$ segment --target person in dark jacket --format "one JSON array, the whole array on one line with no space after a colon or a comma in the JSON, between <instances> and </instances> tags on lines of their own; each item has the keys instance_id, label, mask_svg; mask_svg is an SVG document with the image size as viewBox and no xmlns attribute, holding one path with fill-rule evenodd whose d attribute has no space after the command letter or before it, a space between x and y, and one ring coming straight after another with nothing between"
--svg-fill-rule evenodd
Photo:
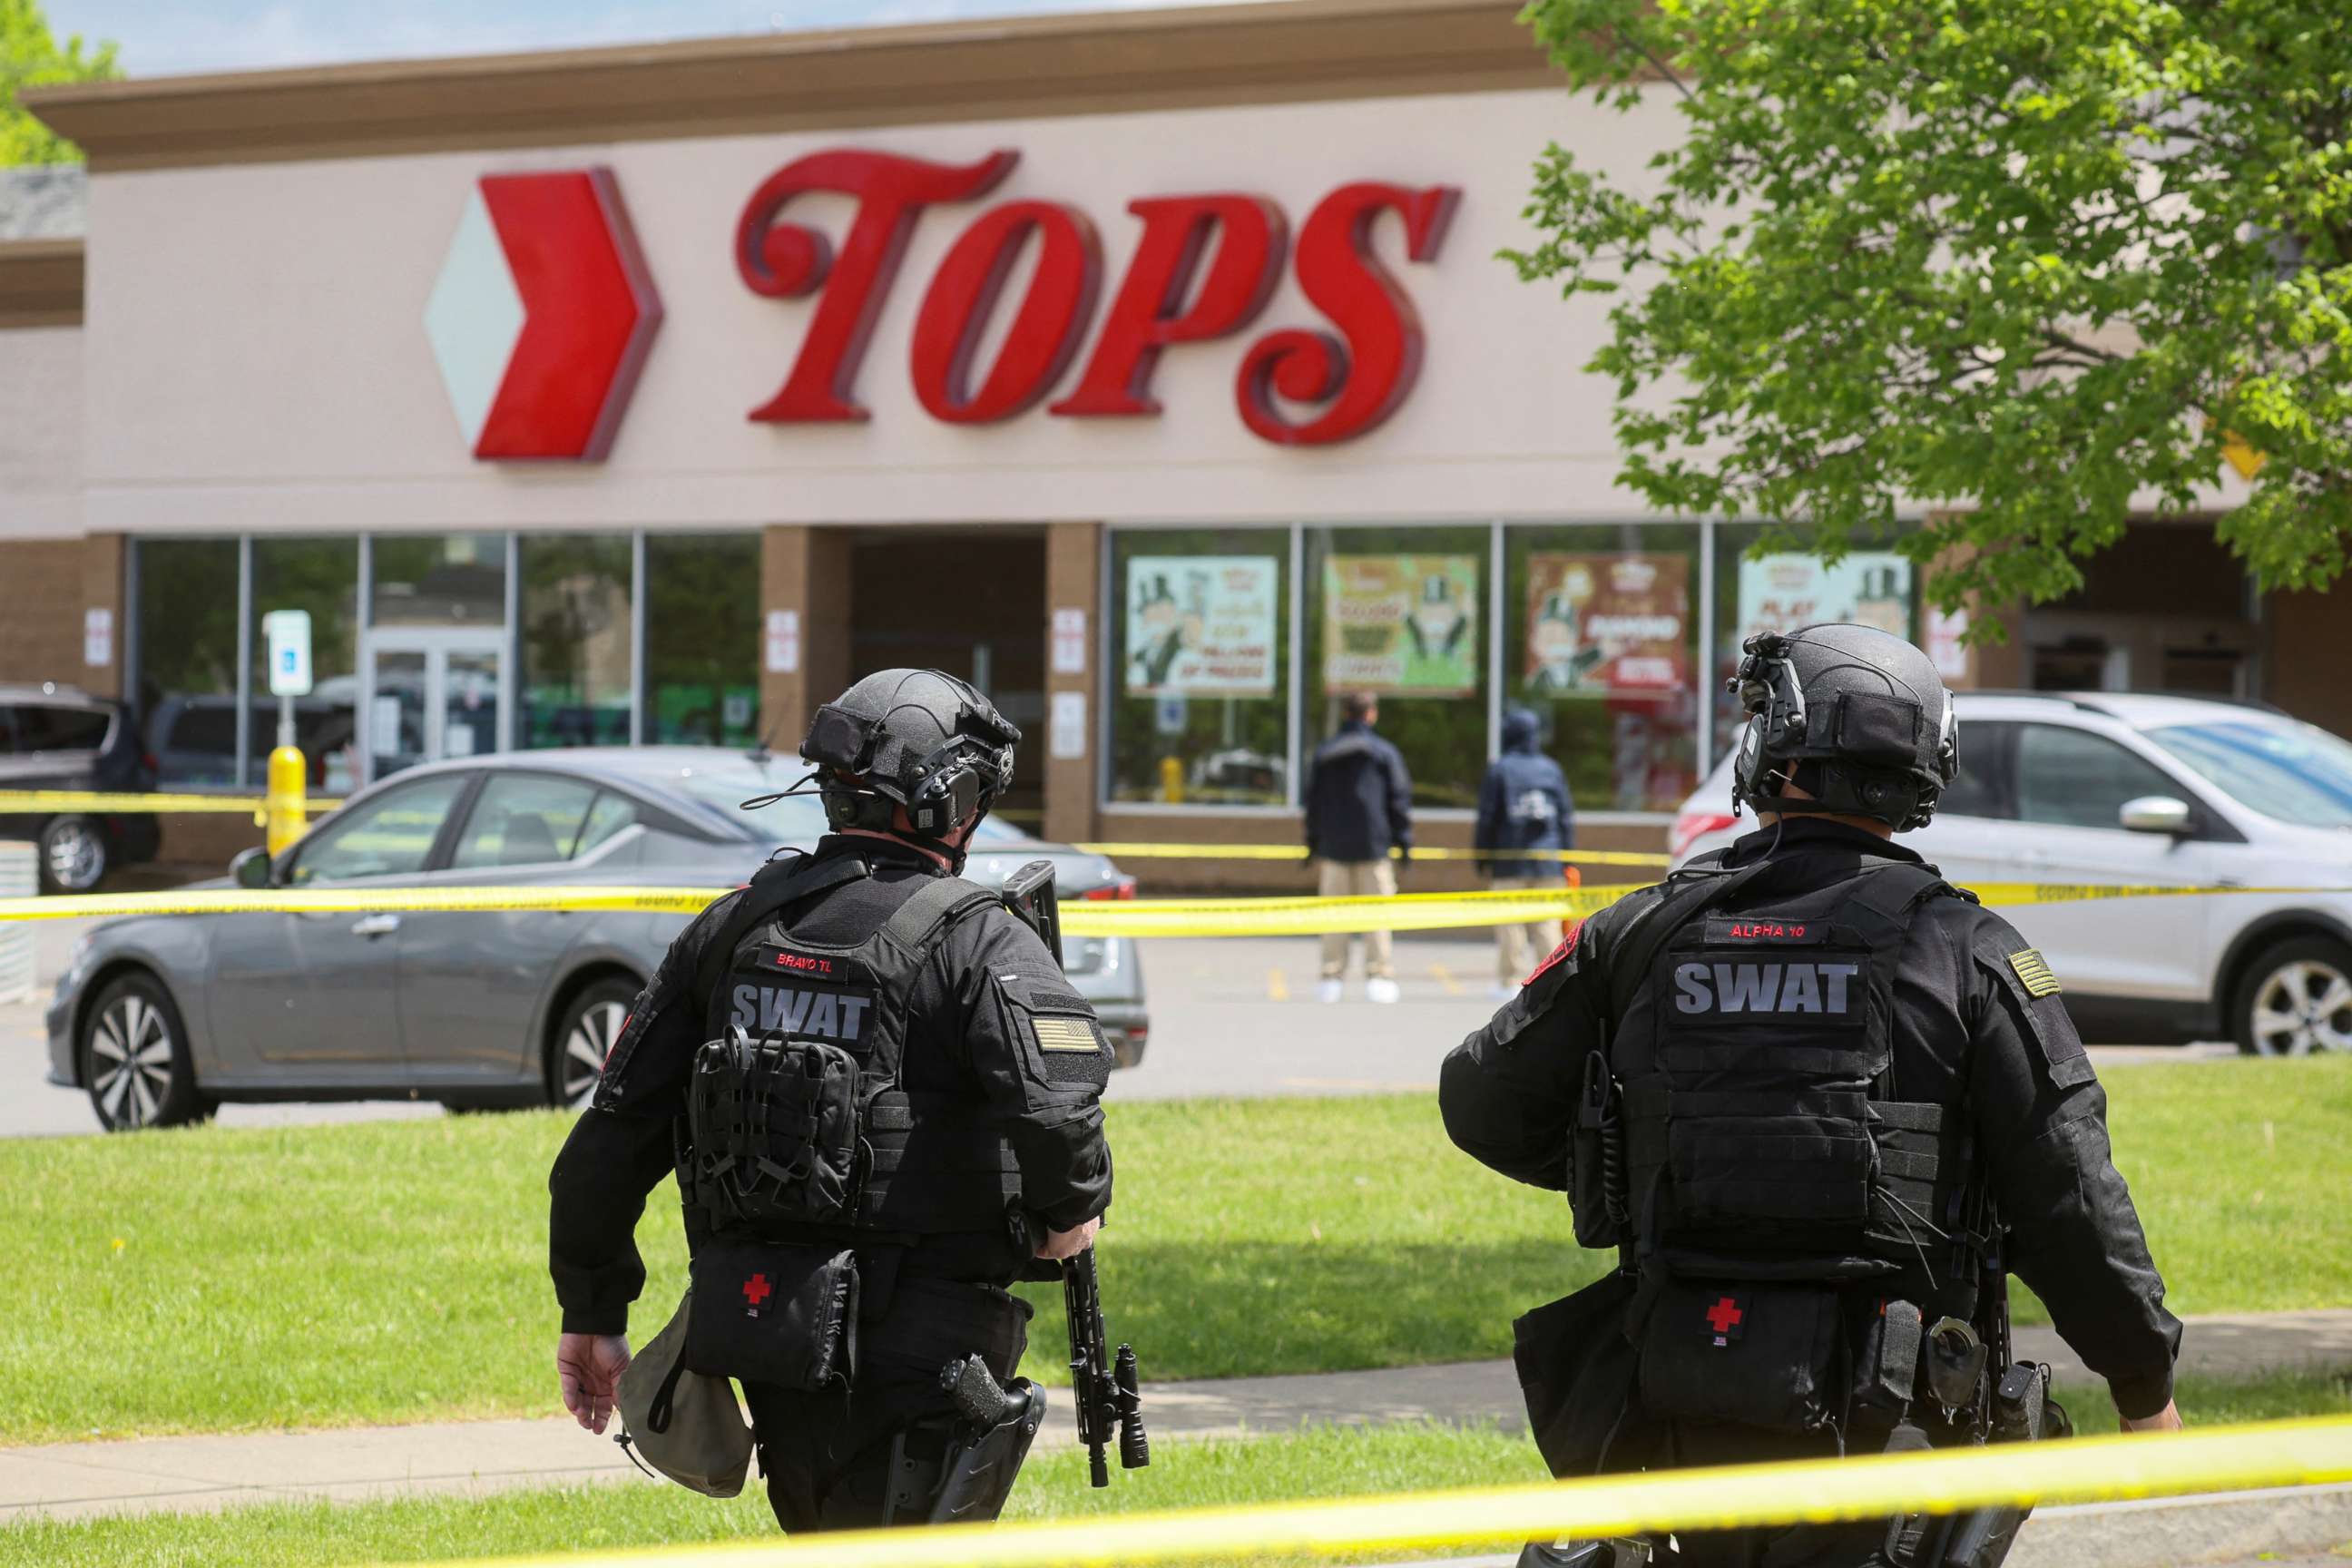
<instances>
[{"instance_id":1,"label":"person in dark jacket","mask_svg":"<svg viewBox=\"0 0 2352 1568\"><path fill-rule=\"evenodd\" d=\"M1759 830L1581 921L1513 1000L1444 1059L1439 1101L1448 1135L1468 1154L1517 1181L1569 1193L1578 1242L1620 1252L1615 1273L1519 1320L1517 1354L1537 1441L1557 1475L1787 1459L2055 1436L2067 1426L2039 1364L2010 1361L2006 1276L2027 1281L2086 1367L2105 1379L2126 1430L2179 1427L2171 1384L2181 1333L2109 1144L2105 1098L2050 969L2012 927L1891 837L1927 824L1957 764L1958 731L1933 663L1905 641L1870 628L1832 625L1750 638L1736 685L1748 711L1733 796L1758 808ZM1657 1542L1529 1548L1553 1568L1665 1561L1704 1568L1990 1568L2005 1556L2022 1515L1989 1509L1969 1516L1680 1534L1671 1555Z\"/></svg>"},{"instance_id":2,"label":"person in dark jacket","mask_svg":"<svg viewBox=\"0 0 2352 1568\"><path fill-rule=\"evenodd\" d=\"M1473 846L1482 853L1482 867L1497 890L1557 888L1562 880L1563 865L1548 858L1511 858L1510 851L1565 851L1574 847L1573 801L1560 764L1538 751L1538 721L1532 710L1514 707L1503 715L1503 753L1491 762L1482 786ZM1555 919L1497 925L1497 997L1515 995L1518 982L1538 959L1552 951L1561 939L1561 921Z\"/></svg>"},{"instance_id":3,"label":"person in dark jacket","mask_svg":"<svg viewBox=\"0 0 2352 1568\"><path fill-rule=\"evenodd\" d=\"M1369 693L1356 693L1345 698L1340 729L1314 753L1305 784L1305 832L1308 858L1318 866L1318 892L1325 897L1395 895L1398 884L1391 856L1408 860L1412 850L1411 783L1402 753L1377 732L1378 701ZM1366 932L1367 997L1376 1003L1395 1003L1401 994L1393 975L1391 932L1383 930ZM1322 938L1319 999L1334 1003L1340 1000L1352 942L1346 933L1330 933Z\"/></svg>"},{"instance_id":4,"label":"person in dark jacket","mask_svg":"<svg viewBox=\"0 0 2352 1568\"><path fill-rule=\"evenodd\" d=\"M556 1358L563 1401L584 1428L604 1431L627 1363L629 1311L646 1278L633 1234L651 1189L679 1171L698 1306L687 1339L689 1357L705 1316L740 1335L795 1258L831 1258L858 1313L840 1348L847 1379L784 1385L740 1370L773 1511L787 1531L924 1522L973 1449L940 1381L945 1364L976 1353L1001 1384L1013 1380L1031 1310L1005 1287L1089 1246L1111 1196L1112 1164L1098 1102L1113 1060L1087 1003L1070 989L1045 942L987 890L958 879L971 831L1009 779L1017 731L969 684L936 671L892 669L869 677L819 710L804 745L834 828L812 854L772 860L748 886L715 901L675 941L614 1044L590 1107L577 1119L551 1173L550 1268L562 1320ZM833 1171L808 1128L852 1111L786 1102L833 1081L803 1065L855 1060L860 1086L851 1170ZM986 1487L1002 1501L1028 1444L987 1456ZM799 1320L790 1301L777 1301L763 1353ZM769 1115L702 1114L752 1101Z\"/></svg>"}]
</instances>

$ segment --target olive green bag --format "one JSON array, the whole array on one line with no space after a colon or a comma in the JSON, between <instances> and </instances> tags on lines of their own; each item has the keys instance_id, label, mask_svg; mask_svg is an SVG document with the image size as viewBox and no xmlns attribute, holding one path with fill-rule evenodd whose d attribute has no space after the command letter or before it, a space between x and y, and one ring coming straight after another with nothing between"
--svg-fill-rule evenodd
<instances>
[{"instance_id":1,"label":"olive green bag","mask_svg":"<svg viewBox=\"0 0 2352 1568\"><path fill-rule=\"evenodd\" d=\"M686 1372L682 1358L692 1306L691 1289L668 1323L631 1362L619 1379L616 1404L624 1429L614 1438L628 1454L684 1487L713 1498L732 1498L742 1490L753 1450L753 1435L744 1422L730 1380Z\"/></svg>"}]
</instances>

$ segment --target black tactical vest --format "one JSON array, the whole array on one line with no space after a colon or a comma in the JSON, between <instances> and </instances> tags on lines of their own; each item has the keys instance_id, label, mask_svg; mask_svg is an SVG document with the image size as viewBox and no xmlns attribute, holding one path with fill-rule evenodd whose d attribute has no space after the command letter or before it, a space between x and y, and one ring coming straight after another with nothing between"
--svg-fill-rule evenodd
<instances>
[{"instance_id":1,"label":"black tactical vest","mask_svg":"<svg viewBox=\"0 0 2352 1568\"><path fill-rule=\"evenodd\" d=\"M698 1054L678 1131L678 1184L688 1207L710 1233L730 1239L785 1242L856 1233L869 1240L953 1232L1002 1232L1019 1187L1013 1153L975 1089L909 1089L904 1082L908 1041L908 997L920 967L952 925L998 900L993 892L952 877L927 881L868 939L847 946L813 943L792 935L793 911L867 870L862 860L838 857L777 868L753 882L721 970L706 992L707 1043Z\"/></svg>"},{"instance_id":2,"label":"black tactical vest","mask_svg":"<svg viewBox=\"0 0 2352 1568\"><path fill-rule=\"evenodd\" d=\"M1644 1269L1674 1278L1836 1281L1888 1275L1915 1264L1948 1279L1952 1240L1963 1233L1959 1118L1938 1104L1891 1098L1895 973L1913 914L1929 899L1964 896L1927 867L1882 861L1832 887L1769 892L1771 875L1717 874L1726 900L1737 895L1740 912L1726 915L1702 895L1694 912L1677 917L1673 893L1651 914L1675 923L1653 933L1635 928L1627 948L1651 955L1642 973L1612 973L1619 1005L1610 1061L1621 1089L1633 1247ZM1738 881L1764 896L1738 896Z\"/></svg>"}]
</instances>

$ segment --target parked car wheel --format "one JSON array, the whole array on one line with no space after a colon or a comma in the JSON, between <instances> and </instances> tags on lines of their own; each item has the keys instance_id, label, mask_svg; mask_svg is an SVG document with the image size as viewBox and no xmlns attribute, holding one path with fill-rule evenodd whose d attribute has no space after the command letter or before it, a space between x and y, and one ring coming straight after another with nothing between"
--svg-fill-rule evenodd
<instances>
[{"instance_id":1,"label":"parked car wheel","mask_svg":"<svg viewBox=\"0 0 2352 1568\"><path fill-rule=\"evenodd\" d=\"M103 826L96 817L81 815L54 816L43 825L38 836L39 872L43 889L54 893L86 893L95 889L110 868L110 849Z\"/></svg>"},{"instance_id":2,"label":"parked car wheel","mask_svg":"<svg viewBox=\"0 0 2352 1568\"><path fill-rule=\"evenodd\" d=\"M2304 1055L2317 1051L2352 1050L2352 947L2326 937L2303 937L2284 942L2260 955L2240 989L2233 1020L2235 1039L2242 1052L2254 1055Z\"/></svg>"},{"instance_id":3,"label":"parked car wheel","mask_svg":"<svg viewBox=\"0 0 2352 1568\"><path fill-rule=\"evenodd\" d=\"M83 1081L100 1123L109 1132L184 1124L206 1120L217 1107L198 1093L185 1029L177 1008L160 982L147 973L131 973L110 982L90 1007L81 1028Z\"/></svg>"},{"instance_id":4,"label":"parked car wheel","mask_svg":"<svg viewBox=\"0 0 2352 1568\"><path fill-rule=\"evenodd\" d=\"M551 1104L568 1110L584 1109L594 1090L604 1061L619 1034L640 987L635 983L614 975L593 981L571 999L550 1042L546 1072Z\"/></svg>"}]
</instances>

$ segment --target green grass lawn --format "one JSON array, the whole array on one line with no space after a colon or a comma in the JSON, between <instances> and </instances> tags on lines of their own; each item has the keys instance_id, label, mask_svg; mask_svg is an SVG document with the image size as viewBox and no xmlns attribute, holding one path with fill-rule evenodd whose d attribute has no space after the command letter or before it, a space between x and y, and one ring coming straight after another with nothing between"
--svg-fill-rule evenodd
<instances>
[{"instance_id":1,"label":"green grass lawn","mask_svg":"<svg viewBox=\"0 0 2352 1568\"><path fill-rule=\"evenodd\" d=\"M341 1564L765 1538L775 1531L755 1477L742 1497L722 1504L654 1483L520 1489L483 1499L428 1498L353 1505L260 1505L216 1514L138 1516L58 1523L32 1521L0 1526L0 1568L101 1564L113 1568L210 1568L214 1564ZM1247 1504L1542 1480L1545 1469L1526 1437L1486 1428L1402 1424L1368 1429L1321 1428L1244 1441L1160 1442L1148 1470L1115 1472L1111 1488L1089 1489L1080 1451L1039 1456L1025 1468L1006 1517L1018 1520ZM2188 1419L2199 1426L2306 1414L2352 1414L2352 1381L2337 1375L2274 1378L2239 1385L2184 1383L2179 1398ZM2061 1389L2084 1432L2113 1431L2114 1413L2095 1387Z\"/></svg>"},{"instance_id":2,"label":"green grass lawn","mask_svg":"<svg viewBox=\"0 0 2352 1568\"><path fill-rule=\"evenodd\" d=\"M9 1281L0 1319L0 1444L162 1433L549 1413L554 1313L544 1269L545 1173L564 1124L541 1114L264 1130L222 1130L0 1142L0 1247ZM1114 1105L1120 1194L1101 1256L1111 1333L1136 1343L1146 1377L1202 1377L1428 1363L1507 1354L1510 1318L1595 1276L1608 1259L1573 1248L1562 1200L1496 1178L1446 1145L1430 1096ZM2352 1207L2352 1060L2230 1061L2118 1068L2110 1075L2119 1161L2142 1205L2178 1310L2187 1312L2352 1304L2352 1250L2340 1246L2341 1216ZM640 1234L653 1275L635 1329L641 1339L665 1320L684 1285L675 1202L665 1184ZM1059 1291L1045 1289L1032 1332L1032 1374L1059 1376Z\"/></svg>"}]
</instances>

